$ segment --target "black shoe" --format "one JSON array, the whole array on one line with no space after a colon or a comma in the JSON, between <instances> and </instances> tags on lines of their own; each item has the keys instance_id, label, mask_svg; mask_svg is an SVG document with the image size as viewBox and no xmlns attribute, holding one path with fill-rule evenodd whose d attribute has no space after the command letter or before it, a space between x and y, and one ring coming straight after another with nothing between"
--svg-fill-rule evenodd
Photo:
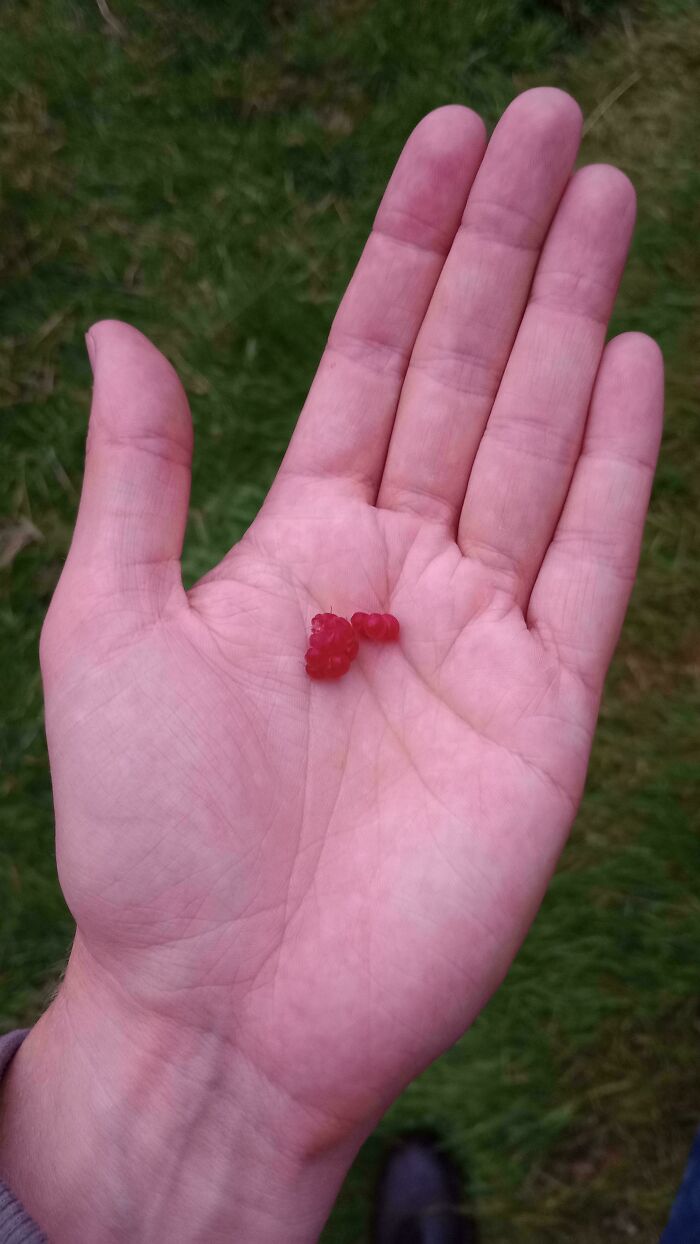
<instances>
[{"instance_id":1,"label":"black shoe","mask_svg":"<svg viewBox=\"0 0 700 1244\"><path fill-rule=\"evenodd\" d=\"M402 1139L389 1155L381 1175L377 1191L372 1237L373 1244L478 1244L476 1223L464 1207L465 1194L457 1167L441 1150L435 1137L424 1133L414 1133Z\"/></svg>"}]
</instances>

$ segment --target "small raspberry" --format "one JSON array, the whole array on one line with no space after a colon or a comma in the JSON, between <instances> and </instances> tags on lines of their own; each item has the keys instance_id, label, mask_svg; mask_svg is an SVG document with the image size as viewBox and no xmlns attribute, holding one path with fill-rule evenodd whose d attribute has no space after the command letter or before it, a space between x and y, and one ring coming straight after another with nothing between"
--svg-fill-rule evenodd
<instances>
[{"instance_id":1,"label":"small raspberry","mask_svg":"<svg viewBox=\"0 0 700 1244\"><path fill-rule=\"evenodd\" d=\"M357 612L352 615L351 623L356 633L363 637L379 641L390 641L398 638L400 628L398 620L391 614L385 614Z\"/></svg>"}]
</instances>

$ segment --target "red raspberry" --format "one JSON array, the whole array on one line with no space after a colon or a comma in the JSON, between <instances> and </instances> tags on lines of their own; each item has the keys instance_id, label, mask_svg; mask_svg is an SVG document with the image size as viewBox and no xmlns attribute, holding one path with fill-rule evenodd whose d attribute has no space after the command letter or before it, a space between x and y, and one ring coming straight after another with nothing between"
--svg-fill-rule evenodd
<instances>
[{"instance_id":1,"label":"red raspberry","mask_svg":"<svg viewBox=\"0 0 700 1244\"><path fill-rule=\"evenodd\" d=\"M347 672L358 650L358 640L349 622L340 616L326 613L316 615L312 620L312 629L306 654L306 670L310 677L317 679L339 678Z\"/></svg>"},{"instance_id":2,"label":"red raspberry","mask_svg":"<svg viewBox=\"0 0 700 1244\"><path fill-rule=\"evenodd\" d=\"M398 620L391 614L385 614L357 612L352 615L351 623L356 633L365 638L381 641L390 641L398 638L400 628Z\"/></svg>"}]
</instances>

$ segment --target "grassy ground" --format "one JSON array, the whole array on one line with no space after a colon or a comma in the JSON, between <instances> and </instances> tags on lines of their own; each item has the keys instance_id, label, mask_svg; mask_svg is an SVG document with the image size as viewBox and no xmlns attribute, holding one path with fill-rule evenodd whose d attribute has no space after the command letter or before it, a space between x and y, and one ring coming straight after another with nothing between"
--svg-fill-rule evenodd
<instances>
[{"instance_id":1,"label":"grassy ground","mask_svg":"<svg viewBox=\"0 0 700 1244\"><path fill-rule=\"evenodd\" d=\"M85 0L4 0L1 60L0 410L2 426L0 618L3 678L0 1024L33 1019L64 957L72 930L53 871L51 806L36 651L38 630L67 546L79 487L89 374L81 333L98 316L123 316L151 335L179 366L191 397L199 442L186 570L191 579L218 558L254 513L276 466L391 163L412 123L429 107L455 98L478 107L491 122L518 88L545 80L576 93L589 119L582 159L613 159L631 174L639 189L641 221L615 324L657 334L669 360L669 419L638 588L607 692L585 802L565 857L538 921L506 984L470 1034L406 1092L359 1157L326 1235L329 1244L353 1244L363 1238L367 1200L384 1143L406 1125L437 1126L458 1158L469 1163L489 1244L656 1240L700 1107L698 952L700 944L700 854L697 841L700 770L693 748L700 706L697 596L700 525L694 488L700 472L696 361L700 356L697 133L700 15L691 1L656 0L636 9L582 0L425 4L378 0L218 4L213 0L112 0L118 30Z\"/></svg>"}]
</instances>

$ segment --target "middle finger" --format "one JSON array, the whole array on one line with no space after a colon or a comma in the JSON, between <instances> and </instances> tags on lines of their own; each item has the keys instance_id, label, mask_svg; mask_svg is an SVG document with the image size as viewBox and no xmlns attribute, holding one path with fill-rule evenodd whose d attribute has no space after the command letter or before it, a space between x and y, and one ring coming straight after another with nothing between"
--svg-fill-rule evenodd
<instances>
[{"instance_id":1,"label":"middle finger","mask_svg":"<svg viewBox=\"0 0 700 1244\"><path fill-rule=\"evenodd\" d=\"M461 226L453 243L412 352L399 403L377 502L381 507L408 511L443 522L455 530L470 470L522 316L542 244L570 174L580 141L581 114L573 98L556 89L538 88L520 95L507 109L494 132L468 198Z\"/></svg>"}]
</instances>

